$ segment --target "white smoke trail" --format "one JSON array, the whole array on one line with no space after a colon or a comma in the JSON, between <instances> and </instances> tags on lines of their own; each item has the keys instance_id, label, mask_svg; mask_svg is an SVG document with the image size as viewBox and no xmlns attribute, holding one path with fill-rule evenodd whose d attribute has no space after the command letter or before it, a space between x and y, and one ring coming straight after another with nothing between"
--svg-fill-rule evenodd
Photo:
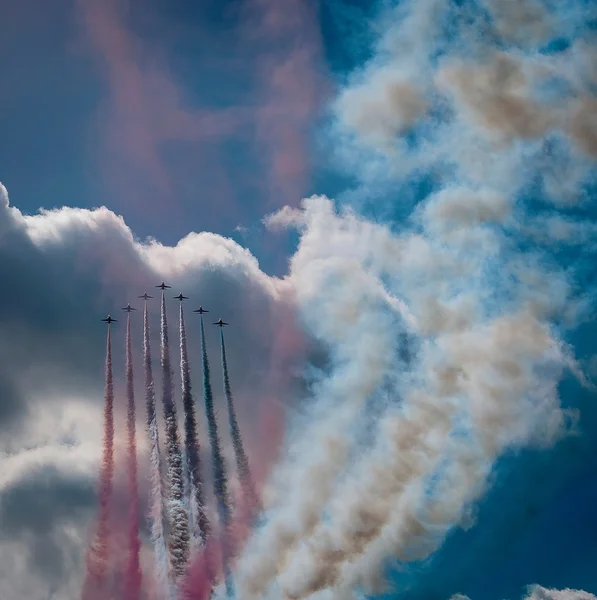
<instances>
[{"instance_id":1,"label":"white smoke trail","mask_svg":"<svg viewBox=\"0 0 597 600\"><path fill-rule=\"evenodd\" d=\"M144 311L144 345L143 356L144 360L145 394L147 417L147 430L150 443L150 471L149 475L150 483L149 514L151 537L156 570L155 574L158 586L165 597L168 586L168 560L164 524L165 520L163 468L160 448L152 364L150 341L150 333L147 302L145 302Z\"/></svg>"},{"instance_id":2,"label":"white smoke trail","mask_svg":"<svg viewBox=\"0 0 597 600\"><path fill-rule=\"evenodd\" d=\"M161 310L161 350L162 384L163 392L162 397L166 434L167 487L166 496L166 501L169 529L168 547L170 563L170 579L172 583L176 582L184 575L189 559L189 544L190 540L189 531L188 514L184 504L184 487L183 466L173 386L166 310L164 293L162 293Z\"/></svg>"},{"instance_id":3,"label":"white smoke trail","mask_svg":"<svg viewBox=\"0 0 597 600\"><path fill-rule=\"evenodd\" d=\"M133 364L130 311L127 316L126 339L126 374L127 408L127 462L129 497L129 541L129 553L125 577L125 593L126 600L140 600L143 579L140 561L140 554L141 544L139 536L139 509L138 476L136 430L136 411L134 391Z\"/></svg>"}]
</instances>

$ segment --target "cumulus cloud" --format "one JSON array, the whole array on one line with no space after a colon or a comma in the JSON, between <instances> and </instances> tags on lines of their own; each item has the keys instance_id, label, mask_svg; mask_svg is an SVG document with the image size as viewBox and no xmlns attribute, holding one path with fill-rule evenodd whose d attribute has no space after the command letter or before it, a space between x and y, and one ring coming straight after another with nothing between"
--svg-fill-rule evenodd
<instances>
[{"instance_id":1,"label":"cumulus cloud","mask_svg":"<svg viewBox=\"0 0 597 600\"><path fill-rule=\"evenodd\" d=\"M566 589L560 590L544 588L544 587L537 585L530 586L527 600L594 600L596 596L588 592L582 590Z\"/></svg>"},{"instance_id":2,"label":"cumulus cloud","mask_svg":"<svg viewBox=\"0 0 597 600\"><path fill-rule=\"evenodd\" d=\"M101 441L104 329L99 319L110 311L114 317L129 300L134 307L136 297L163 279L173 286L173 294L181 291L235 326L228 337L230 371L238 403L239 418L254 462L266 458L272 449L261 443L264 425L256 415L271 408L268 399L276 398L283 407L295 385L292 376L283 380L273 372L281 357L292 371L293 356L275 340L282 320L286 323L287 347L298 334L293 331L294 305L286 284L263 273L254 257L231 240L210 233L190 234L174 247L163 246L155 240L137 241L122 219L104 207L93 211L65 208L27 216L9 205L5 187L0 187L0 274L13 290L0 299L1 330L0 409L3 417L0 429L0 519L2 523L0 554L11 575L1 576L0 595L4 598L47 598L49 586L58 596L71 599L80 595L81 571L91 520L95 512L97 470ZM124 335L117 327L113 337L115 372L117 383L117 437L124 438ZM188 322L191 364L199 365L199 327ZM158 308L150 305L154 350L159 343ZM133 333L140 361L142 322L133 318ZM219 337L208 333L208 351L219 357ZM223 384L218 384L218 369L214 369L214 390L223 403ZM262 479L268 465L256 464L255 469ZM142 433L146 415L139 409L139 429ZM147 442L141 440L143 453Z\"/></svg>"},{"instance_id":3,"label":"cumulus cloud","mask_svg":"<svg viewBox=\"0 0 597 600\"><path fill-rule=\"evenodd\" d=\"M526 595L524 600L594 600L596 596L588 592L581 590L568 589L568 588L561 590L545 588L539 585L533 585L528 587L528 594ZM450 600L470 600L467 596L460 594L454 594Z\"/></svg>"},{"instance_id":4,"label":"cumulus cloud","mask_svg":"<svg viewBox=\"0 0 597 600\"><path fill-rule=\"evenodd\" d=\"M266 216L263 221L267 228L274 230L292 227L300 227L304 221L303 216L301 211L295 208L286 205L279 210Z\"/></svg>"}]
</instances>

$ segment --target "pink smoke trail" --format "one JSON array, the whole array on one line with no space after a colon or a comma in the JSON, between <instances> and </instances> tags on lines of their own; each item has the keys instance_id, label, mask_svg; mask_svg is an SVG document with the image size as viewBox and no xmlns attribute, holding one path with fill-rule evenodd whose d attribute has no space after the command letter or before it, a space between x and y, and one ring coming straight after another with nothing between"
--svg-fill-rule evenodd
<instances>
[{"instance_id":1,"label":"pink smoke trail","mask_svg":"<svg viewBox=\"0 0 597 600\"><path fill-rule=\"evenodd\" d=\"M213 582L222 577L233 565L233 558L246 541L252 531L253 525L252 500L243 495L237 506L228 531L221 531L216 535L211 535L207 543L194 558L188 570L187 575L181 585L179 600L208 600L213 594ZM224 560L226 556L230 557L228 564ZM219 565L219 570L214 570L215 565ZM271 456L275 456L272 451ZM227 590L228 595L231 590Z\"/></svg>"},{"instance_id":2,"label":"pink smoke trail","mask_svg":"<svg viewBox=\"0 0 597 600\"><path fill-rule=\"evenodd\" d=\"M113 488L114 466L114 394L112 366L111 337L111 329L108 323L105 369L105 395L103 452L99 483L99 512L95 539L87 554L87 571L82 594L83 600L99 600L106 592L107 583L106 579L108 565L110 532L109 527L110 507Z\"/></svg>"},{"instance_id":3,"label":"pink smoke trail","mask_svg":"<svg viewBox=\"0 0 597 600\"><path fill-rule=\"evenodd\" d=\"M222 565L223 561L213 559L217 555L221 555L222 552L220 540L212 534L208 541L202 548L200 552L195 556L186 576L180 587L179 600L207 600L212 597L213 591L213 583L217 577L221 576L221 573L216 573L215 565Z\"/></svg>"},{"instance_id":4,"label":"pink smoke trail","mask_svg":"<svg viewBox=\"0 0 597 600\"><path fill-rule=\"evenodd\" d=\"M159 587L165 594L168 584L168 563L166 542L164 528L165 517L164 510L164 489L162 460L160 448L152 364L151 358L150 333L147 302L145 302L144 311L144 360L145 382L145 394L147 414L147 430L150 443L150 484L149 517L156 570L156 579Z\"/></svg>"},{"instance_id":5,"label":"pink smoke trail","mask_svg":"<svg viewBox=\"0 0 597 600\"><path fill-rule=\"evenodd\" d=\"M140 600L142 580L142 574L140 565L139 510L138 478L136 436L136 412L134 390L130 312L127 317L126 344L126 382L127 404L127 436L128 448L127 462L129 497L129 521L128 525L129 545L129 552L125 580L125 600Z\"/></svg>"}]
</instances>

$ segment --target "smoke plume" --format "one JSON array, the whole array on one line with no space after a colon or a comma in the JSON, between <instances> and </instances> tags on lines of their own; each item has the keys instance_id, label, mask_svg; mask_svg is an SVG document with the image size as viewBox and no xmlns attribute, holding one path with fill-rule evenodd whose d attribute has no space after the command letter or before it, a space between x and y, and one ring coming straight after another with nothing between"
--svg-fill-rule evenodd
<instances>
[{"instance_id":1,"label":"smoke plume","mask_svg":"<svg viewBox=\"0 0 597 600\"><path fill-rule=\"evenodd\" d=\"M189 558L189 544L190 540L188 514L184 504L184 492L183 465L179 437L176 407L174 403L174 397L165 298L162 292L161 305L161 357L163 393L162 397L166 434L166 448L167 480L166 501L169 530L168 547L170 563L170 571L171 579L174 583L184 574Z\"/></svg>"},{"instance_id":2,"label":"smoke plume","mask_svg":"<svg viewBox=\"0 0 597 600\"><path fill-rule=\"evenodd\" d=\"M182 392L182 399L184 411L185 444L188 478L189 505L191 509L191 518L196 519L192 525L195 529L192 534L204 545L209 536L210 530L210 524L205 508L205 497L203 487L201 462L194 402L192 394L190 372L187 350L187 340L183 306L181 301L179 316L180 338L180 349Z\"/></svg>"},{"instance_id":3,"label":"smoke plume","mask_svg":"<svg viewBox=\"0 0 597 600\"><path fill-rule=\"evenodd\" d=\"M151 538L156 571L155 573L157 582L161 590L165 592L168 585L168 561L164 526L165 518L163 468L160 448L151 354L150 337L147 302L145 302L144 311L144 354L145 395L147 414L147 429L150 446L150 469L149 478L150 482L149 515Z\"/></svg>"},{"instance_id":4,"label":"smoke plume","mask_svg":"<svg viewBox=\"0 0 597 600\"><path fill-rule=\"evenodd\" d=\"M299 600L321 592L326 599L352 598L356 588L368 595L384 591L386 566L394 559L406 564L433 554L451 529L470 521L472 508L486 489L494 462L507 451L527 446L550 446L570 429L572 415L559 405L558 384L566 369L578 370L561 336L582 317L582 303L574 295L574 263L560 265L553 260L552 250L567 241L546 231L538 245L528 238L538 216L584 200L594 179L594 167L586 159L592 155L593 111L583 99L594 94L593 79L580 62L578 48L553 56L509 47L503 36L504 24L488 21L485 13L469 13L444 0L400 3L373 59L352 79L339 104L334 132L342 139L341 158L358 173L360 188L352 197L356 203L374 198L383 211L379 190L404 191L404 214L413 195L417 200L410 215L384 227L318 196L303 201L302 210L286 209L266 222L299 227L302 236L289 275L306 329L330 351L325 372L316 371L310 386L315 398L272 483L279 493L238 562L237 588L244 599L267 597L270 589L283 598ZM393 124L352 118L369 105L389 105L382 81L401 80L426 95L404 132ZM369 405L378 409L367 444L360 443ZM392 95L393 114L407 114L413 98ZM371 150L370 130L375 125L388 137ZM566 225L580 234L582 223L566 217ZM388 200L388 215L397 210L394 196ZM498 39L501 47L487 45L487 41ZM557 259L580 261L560 253Z\"/></svg>"},{"instance_id":5,"label":"smoke plume","mask_svg":"<svg viewBox=\"0 0 597 600\"><path fill-rule=\"evenodd\" d=\"M127 316L126 345L126 384L127 406L127 447L128 453L127 457L129 517L128 531L129 537L129 553L125 578L125 600L140 600L142 581L142 574L140 564L139 511L138 477L136 433L136 414L134 390L130 312Z\"/></svg>"},{"instance_id":6,"label":"smoke plume","mask_svg":"<svg viewBox=\"0 0 597 600\"><path fill-rule=\"evenodd\" d=\"M83 600L93 600L107 593L107 573L110 548L109 549L110 533L109 528L110 506L112 497L114 470L114 394L112 364L111 335L111 328L108 323L105 369L105 394L103 451L99 482L99 510L96 534L92 545L87 554L87 571L82 594Z\"/></svg>"},{"instance_id":7,"label":"smoke plume","mask_svg":"<svg viewBox=\"0 0 597 600\"><path fill-rule=\"evenodd\" d=\"M248 458L245 451L241 434L236 415L234 400L231 389L229 377L223 329L222 327L220 331L221 343L221 351L224 387L227 402L230 432L237 466L238 477L241 485L244 498L243 503L251 516L255 516L260 510L260 501L255 488L251 474Z\"/></svg>"}]
</instances>

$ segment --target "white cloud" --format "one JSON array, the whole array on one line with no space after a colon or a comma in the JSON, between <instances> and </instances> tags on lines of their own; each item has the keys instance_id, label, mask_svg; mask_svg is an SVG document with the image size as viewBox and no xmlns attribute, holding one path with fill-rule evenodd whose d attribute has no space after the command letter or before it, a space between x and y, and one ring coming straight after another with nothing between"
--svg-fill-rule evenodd
<instances>
[{"instance_id":1,"label":"white cloud","mask_svg":"<svg viewBox=\"0 0 597 600\"><path fill-rule=\"evenodd\" d=\"M7 570L0 576L0 596L11 600L18 597L45 600L50 589L64 599L79 598L85 550L95 508L95 493L102 429L104 325L98 320L110 311L114 316L128 302L139 305L136 297L163 279L172 285L172 296L181 289L197 306L201 304L233 324L228 334L229 364L241 423L253 461L258 461L273 450L263 443L264 429L259 416L268 406L264 399L275 396L282 406L291 399L292 378L280 378L275 366L283 360L291 367L298 329L293 324L295 308L286 283L262 273L254 256L231 240L209 233L190 234L172 248L154 241L138 242L122 219L103 207L94 211L66 208L26 217L9 205L5 187L0 187L0 269L3 280L11 282L12 294L3 294L0 300L1 413L0 438L0 557ZM124 435L123 394L124 350L123 327L115 327L113 334L117 388L117 447L121 448ZM141 320L133 318L133 333L137 350L136 368L141 474L145 473L144 405L141 384ZM198 323L191 313L187 317L192 374L198 407L202 402ZM208 343L211 356L214 391L222 397L219 338L207 325ZM159 391L158 346L158 305L150 303L154 361ZM169 304L173 361L177 361L177 318L173 300ZM255 464L255 471L261 478L267 470L267 464ZM220 410L221 428L227 444L227 424ZM283 319L287 338L277 340ZM206 439L202 414L199 410L202 439Z\"/></svg>"},{"instance_id":2,"label":"white cloud","mask_svg":"<svg viewBox=\"0 0 597 600\"><path fill-rule=\"evenodd\" d=\"M568 589L568 588L561 590L545 588L539 585L532 585L528 587L528 592L524 600L595 600L596 596L588 592L581 590ZM455 594L449 600L471 600L467 596L460 594Z\"/></svg>"}]
</instances>

